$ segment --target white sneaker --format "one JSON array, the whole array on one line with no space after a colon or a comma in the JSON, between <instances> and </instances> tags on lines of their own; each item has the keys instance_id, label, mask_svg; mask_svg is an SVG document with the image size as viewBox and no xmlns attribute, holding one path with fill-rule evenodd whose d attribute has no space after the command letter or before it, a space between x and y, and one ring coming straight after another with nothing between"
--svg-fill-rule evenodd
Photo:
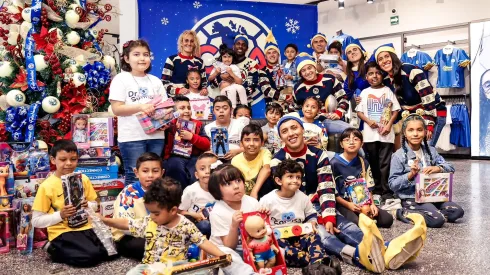
<instances>
[{"instance_id":1,"label":"white sneaker","mask_svg":"<svg viewBox=\"0 0 490 275\"><path fill-rule=\"evenodd\" d=\"M398 210L396 209L402 208L401 201L400 199L388 199L384 202L386 203L382 206L380 208L387 211L392 210Z\"/></svg>"}]
</instances>

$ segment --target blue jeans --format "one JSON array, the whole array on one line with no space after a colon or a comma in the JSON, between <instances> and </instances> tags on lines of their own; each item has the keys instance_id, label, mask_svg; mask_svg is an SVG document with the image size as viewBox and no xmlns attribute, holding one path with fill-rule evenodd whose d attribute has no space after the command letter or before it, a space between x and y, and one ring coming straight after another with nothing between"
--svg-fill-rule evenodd
<instances>
[{"instance_id":1,"label":"blue jeans","mask_svg":"<svg viewBox=\"0 0 490 275\"><path fill-rule=\"evenodd\" d=\"M340 231L340 233L332 235L327 231L323 225L318 225L318 234L322 241L324 248L329 255L333 254L341 258L342 258L341 252L346 245L349 245L355 248L361 243L363 238L363 234L360 228L356 225L348 220L337 211L336 220L337 224L336 226ZM318 203L313 203L314 206L318 213L320 213L320 207Z\"/></svg>"},{"instance_id":2,"label":"blue jeans","mask_svg":"<svg viewBox=\"0 0 490 275\"><path fill-rule=\"evenodd\" d=\"M131 184L137 181L136 177L133 170L136 166L137 159L144 153L148 152L152 152L160 156L162 155L164 147L164 139L151 139L149 140L133 141L127 142L123 142L119 143L119 148L122 156L122 160L124 165L125 175L125 185Z\"/></svg>"},{"instance_id":3,"label":"blue jeans","mask_svg":"<svg viewBox=\"0 0 490 275\"><path fill-rule=\"evenodd\" d=\"M433 147L435 147L436 144L444 127L446 124L446 117L438 116L437 119L432 138L429 145Z\"/></svg>"},{"instance_id":4,"label":"blue jeans","mask_svg":"<svg viewBox=\"0 0 490 275\"><path fill-rule=\"evenodd\" d=\"M190 158L186 158L175 156L173 156L166 160L164 165L166 170L165 175L174 179L181 184L182 190L189 185L196 181L195 172L195 165L197 161L198 156L193 156Z\"/></svg>"},{"instance_id":5,"label":"blue jeans","mask_svg":"<svg viewBox=\"0 0 490 275\"><path fill-rule=\"evenodd\" d=\"M344 130L348 128L352 128L352 126L344 121L340 120L335 120L325 119L323 122L325 126L327 129L327 133L330 134L330 133L335 134L341 134Z\"/></svg>"}]
</instances>

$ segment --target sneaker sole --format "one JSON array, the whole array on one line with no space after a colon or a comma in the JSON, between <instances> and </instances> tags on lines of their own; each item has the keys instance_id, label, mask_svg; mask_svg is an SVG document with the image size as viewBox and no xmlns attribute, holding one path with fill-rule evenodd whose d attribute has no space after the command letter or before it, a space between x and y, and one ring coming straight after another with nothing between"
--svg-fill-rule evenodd
<instances>
[{"instance_id":1,"label":"sneaker sole","mask_svg":"<svg viewBox=\"0 0 490 275\"><path fill-rule=\"evenodd\" d=\"M373 267L374 270L371 271L378 273L382 273L385 269L385 265L384 258L381 251L382 243L379 239L375 237L373 242L372 243L371 247L370 256L369 254Z\"/></svg>"},{"instance_id":2,"label":"sneaker sole","mask_svg":"<svg viewBox=\"0 0 490 275\"><path fill-rule=\"evenodd\" d=\"M395 256L393 258L389 263L388 266L389 269L397 269L400 267L412 257L415 253L421 249L424 243L423 238L419 237L414 240L410 242L404 247L403 247L401 252Z\"/></svg>"}]
</instances>

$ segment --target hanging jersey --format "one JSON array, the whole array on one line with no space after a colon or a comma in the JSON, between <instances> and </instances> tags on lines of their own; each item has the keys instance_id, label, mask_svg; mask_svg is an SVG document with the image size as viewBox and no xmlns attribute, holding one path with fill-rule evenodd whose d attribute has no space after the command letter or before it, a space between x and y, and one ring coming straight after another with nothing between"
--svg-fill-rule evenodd
<instances>
[{"instance_id":1,"label":"hanging jersey","mask_svg":"<svg viewBox=\"0 0 490 275\"><path fill-rule=\"evenodd\" d=\"M401 58L402 63L406 63L411 64L420 68L423 69L425 74L428 79L429 76L429 70L434 66L433 62L434 62L430 56L427 53L412 49L403 54Z\"/></svg>"},{"instance_id":2,"label":"hanging jersey","mask_svg":"<svg viewBox=\"0 0 490 275\"><path fill-rule=\"evenodd\" d=\"M438 51L437 52L434 59L435 63L438 67L438 77L437 88L465 88L464 67L468 66L470 62L470 58L464 50L457 48L453 48L451 52L449 48L445 48Z\"/></svg>"}]
</instances>

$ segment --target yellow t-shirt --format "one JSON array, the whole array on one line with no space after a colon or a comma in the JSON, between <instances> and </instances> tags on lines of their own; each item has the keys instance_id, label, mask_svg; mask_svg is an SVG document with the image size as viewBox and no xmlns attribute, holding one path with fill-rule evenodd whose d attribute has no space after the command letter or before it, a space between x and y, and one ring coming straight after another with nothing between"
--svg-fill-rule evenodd
<instances>
[{"instance_id":1,"label":"yellow t-shirt","mask_svg":"<svg viewBox=\"0 0 490 275\"><path fill-rule=\"evenodd\" d=\"M65 204L64 199L64 193L61 179L55 175L51 175L40 185L35 198L32 210L44 213L51 214L57 211L61 211ZM60 235L67 232L74 231L80 231L87 230L92 228L90 221L86 224L77 228L69 228L66 218L61 222L47 228L49 241L51 241ZM90 181L86 175L82 175L82 179L85 197L85 201L95 201L97 197L96 193Z\"/></svg>"},{"instance_id":2,"label":"yellow t-shirt","mask_svg":"<svg viewBox=\"0 0 490 275\"><path fill-rule=\"evenodd\" d=\"M251 161L247 161L243 153L238 154L232 159L231 164L240 170L244 174L245 180L245 190L247 195L249 195L253 188L255 184L256 179L262 167L266 165L270 165L272 157L271 153L268 149L262 148L258 155L255 159Z\"/></svg>"}]
</instances>

